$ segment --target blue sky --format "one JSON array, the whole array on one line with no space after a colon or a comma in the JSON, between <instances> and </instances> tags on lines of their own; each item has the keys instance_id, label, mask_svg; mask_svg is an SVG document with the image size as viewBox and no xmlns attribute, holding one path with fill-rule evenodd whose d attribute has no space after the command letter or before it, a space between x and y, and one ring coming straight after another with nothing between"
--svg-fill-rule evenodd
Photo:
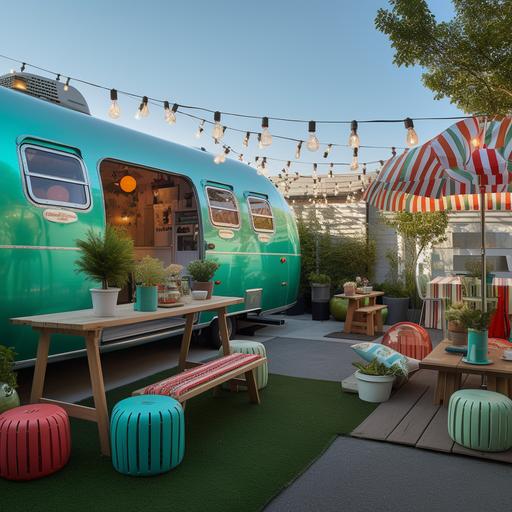
<instances>
[{"instance_id":1,"label":"blue sky","mask_svg":"<svg viewBox=\"0 0 512 512\"><path fill-rule=\"evenodd\" d=\"M140 94L225 111L306 119L369 119L459 115L459 111L446 100L434 101L432 92L422 86L420 68L398 68L392 64L393 52L386 37L375 30L373 21L378 8L387 5L386 1L372 0L305 1L301 0L261 0L257 2L217 1L100 1L74 2L55 0L27 0L16 4L10 2L3 5L4 22L0 36L0 52L69 75ZM173 127L163 122L163 110L153 107L149 118L138 121L134 119L138 101L120 96L122 116L117 123L186 145L202 145L213 152L217 150L209 134L198 141L193 137L198 123L181 116ZM359 125L361 144L392 146L404 146L405 130L401 123L396 125ZM255 154L293 160L295 148L293 142L274 140L273 146L263 152L254 142L245 153L252 160ZM94 115L108 120L109 93L80 85ZM320 141L347 144L348 126L323 126L316 127ZM307 139L307 125L270 122L271 133ZM422 143L448 126L451 121L416 122L416 129ZM439 19L451 17L451 4L445 0L430 0L429 4ZM223 123L245 130L259 130L260 122L226 117ZM360 149L360 162L389 158L389 150ZM350 161L351 151L345 148L337 148L330 154L332 162ZM227 131L225 141L236 150L242 150L242 135ZM321 151L312 153L304 149L301 160L305 162L323 161ZM0 70L8 71L13 65L0 59ZM293 168L307 173L312 167L305 164ZM274 174L282 168L282 164L271 163Z\"/></svg>"}]
</instances>

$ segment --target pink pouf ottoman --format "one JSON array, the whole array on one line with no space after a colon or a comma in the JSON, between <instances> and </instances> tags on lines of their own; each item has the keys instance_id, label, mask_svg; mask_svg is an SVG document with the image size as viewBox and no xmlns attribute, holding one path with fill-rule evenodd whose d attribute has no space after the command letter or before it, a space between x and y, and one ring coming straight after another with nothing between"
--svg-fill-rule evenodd
<instances>
[{"instance_id":1,"label":"pink pouf ottoman","mask_svg":"<svg viewBox=\"0 0 512 512\"><path fill-rule=\"evenodd\" d=\"M65 466L69 459L71 445L69 420L66 411L60 407L48 404L31 404L11 409L0 415L0 477L12 480L30 480L42 477L55 472Z\"/></svg>"}]
</instances>

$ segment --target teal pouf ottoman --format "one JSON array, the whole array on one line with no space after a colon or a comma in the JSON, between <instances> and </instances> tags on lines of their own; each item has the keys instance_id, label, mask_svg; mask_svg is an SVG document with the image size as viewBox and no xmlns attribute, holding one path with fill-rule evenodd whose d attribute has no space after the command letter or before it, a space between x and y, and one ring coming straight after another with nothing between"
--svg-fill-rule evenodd
<instances>
[{"instance_id":1,"label":"teal pouf ottoman","mask_svg":"<svg viewBox=\"0 0 512 512\"><path fill-rule=\"evenodd\" d=\"M185 441L185 429L183 408L179 402L170 397L157 395L141 395L127 398L117 403L112 412L110 426L112 457L112 464L117 471L124 474L134 476L143 476L156 475L170 470L180 464L184 457Z\"/></svg>"},{"instance_id":2,"label":"teal pouf ottoman","mask_svg":"<svg viewBox=\"0 0 512 512\"><path fill-rule=\"evenodd\" d=\"M229 341L232 352L248 354L257 354L266 357L266 351L265 347L262 343L250 340L238 340L234 339ZM264 364L256 368L256 382L259 390L266 387L268 382L268 366L266 362ZM222 347L219 350L219 356L223 356L224 354Z\"/></svg>"},{"instance_id":3,"label":"teal pouf ottoman","mask_svg":"<svg viewBox=\"0 0 512 512\"><path fill-rule=\"evenodd\" d=\"M506 396L495 392L472 389L464 389L456 392L451 396L448 408L448 431L451 438L457 443L467 448L482 451L492 452L505 451L512 447L512 401Z\"/></svg>"}]
</instances>

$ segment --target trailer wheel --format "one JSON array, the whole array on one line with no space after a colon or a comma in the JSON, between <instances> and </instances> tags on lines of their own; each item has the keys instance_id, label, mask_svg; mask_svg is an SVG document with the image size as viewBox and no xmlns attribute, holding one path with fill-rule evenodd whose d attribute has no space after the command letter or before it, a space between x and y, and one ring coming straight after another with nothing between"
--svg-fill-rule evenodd
<instances>
[{"instance_id":1,"label":"trailer wheel","mask_svg":"<svg viewBox=\"0 0 512 512\"><path fill-rule=\"evenodd\" d=\"M221 347L222 343L221 341L218 323L216 318L210 325L208 334L209 342L210 346L217 349ZM226 318L229 336L231 340L233 334L236 334L237 326L237 321L236 317L228 316Z\"/></svg>"}]
</instances>

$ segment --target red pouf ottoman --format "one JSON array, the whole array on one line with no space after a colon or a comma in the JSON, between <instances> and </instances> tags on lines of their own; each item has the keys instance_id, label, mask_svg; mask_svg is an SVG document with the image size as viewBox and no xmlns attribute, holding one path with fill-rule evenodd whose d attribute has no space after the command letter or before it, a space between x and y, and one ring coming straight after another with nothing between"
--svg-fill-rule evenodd
<instances>
[{"instance_id":1,"label":"red pouf ottoman","mask_svg":"<svg viewBox=\"0 0 512 512\"><path fill-rule=\"evenodd\" d=\"M30 405L15 408L0 414L0 477L12 480L30 480L42 477L55 472L62 468L69 460L71 444L69 419L65 410L58 406L47 404L28 404Z\"/></svg>"}]
</instances>

